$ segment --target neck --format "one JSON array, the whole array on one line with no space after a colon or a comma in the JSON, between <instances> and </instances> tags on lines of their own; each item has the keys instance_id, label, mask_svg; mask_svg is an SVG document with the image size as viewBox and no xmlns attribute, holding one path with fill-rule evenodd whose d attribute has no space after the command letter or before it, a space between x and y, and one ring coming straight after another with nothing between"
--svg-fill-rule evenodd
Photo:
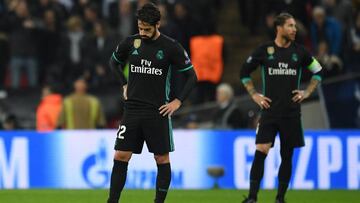
<instances>
[{"instance_id":1,"label":"neck","mask_svg":"<svg viewBox=\"0 0 360 203\"><path fill-rule=\"evenodd\" d=\"M159 30L157 30L154 37L153 36L152 40L155 40L159 38L160 34Z\"/></svg>"},{"instance_id":2,"label":"neck","mask_svg":"<svg viewBox=\"0 0 360 203\"><path fill-rule=\"evenodd\" d=\"M291 42L290 40L284 39L286 38L279 36L281 35L277 35L275 39L275 44L279 47L281 47L286 48L290 46Z\"/></svg>"}]
</instances>

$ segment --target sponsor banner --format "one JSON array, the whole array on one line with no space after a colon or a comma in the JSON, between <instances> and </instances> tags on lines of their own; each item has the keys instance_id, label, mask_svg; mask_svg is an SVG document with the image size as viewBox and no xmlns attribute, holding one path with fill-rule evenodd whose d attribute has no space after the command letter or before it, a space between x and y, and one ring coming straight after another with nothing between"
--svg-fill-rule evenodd
<instances>
[{"instance_id":1,"label":"sponsor banner","mask_svg":"<svg viewBox=\"0 0 360 203\"><path fill-rule=\"evenodd\" d=\"M117 131L111 130L95 130L93 131L56 131L49 133L39 133L27 131L11 132L0 132L0 189L25 188L108 188L113 163L114 143ZM221 131L199 130L174 130L175 152L171 153L172 175L172 188L185 189L207 189L213 187L215 180L207 174L207 168L212 167L222 167L225 171L224 176L218 179L219 186L223 188L233 188L244 189L249 187L249 174L255 150L255 131ZM306 146L295 151L293 162L293 171L290 187L294 189L360 189L360 131L337 131L305 131L305 138ZM139 189L155 188L157 168L153 157L144 145L143 153L139 155L134 154L129 164L126 188ZM269 189L276 188L278 170L281 162L279 140L277 139L274 147L267 156L263 181L261 187Z\"/></svg>"}]
</instances>

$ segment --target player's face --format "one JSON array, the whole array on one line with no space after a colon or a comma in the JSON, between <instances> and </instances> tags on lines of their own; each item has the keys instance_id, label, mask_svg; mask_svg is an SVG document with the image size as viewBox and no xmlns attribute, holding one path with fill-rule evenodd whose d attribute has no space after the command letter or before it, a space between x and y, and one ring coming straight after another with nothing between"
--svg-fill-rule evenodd
<instances>
[{"instance_id":1,"label":"player's face","mask_svg":"<svg viewBox=\"0 0 360 203\"><path fill-rule=\"evenodd\" d=\"M157 29L157 25L151 25L148 23L138 20L138 26L139 34L141 38L146 40L153 39L155 37Z\"/></svg>"},{"instance_id":2,"label":"player's face","mask_svg":"<svg viewBox=\"0 0 360 203\"><path fill-rule=\"evenodd\" d=\"M294 19L292 18L286 20L284 25L279 29L279 34L280 34L282 38L286 39L288 41L294 41L296 36L297 29L296 28L296 23Z\"/></svg>"}]
</instances>

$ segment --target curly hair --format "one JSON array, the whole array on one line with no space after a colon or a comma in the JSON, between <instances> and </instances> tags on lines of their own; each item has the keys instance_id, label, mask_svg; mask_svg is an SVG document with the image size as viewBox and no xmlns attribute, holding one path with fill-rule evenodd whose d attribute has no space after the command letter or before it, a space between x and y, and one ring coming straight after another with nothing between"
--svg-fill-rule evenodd
<instances>
[{"instance_id":1,"label":"curly hair","mask_svg":"<svg viewBox=\"0 0 360 203\"><path fill-rule=\"evenodd\" d=\"M137 19L141 21L145 22L151 25L155 25L160 21L161 15L159 10L155 4L151 3L147 3L137 11Z\"/></svg>"}]
</instances>

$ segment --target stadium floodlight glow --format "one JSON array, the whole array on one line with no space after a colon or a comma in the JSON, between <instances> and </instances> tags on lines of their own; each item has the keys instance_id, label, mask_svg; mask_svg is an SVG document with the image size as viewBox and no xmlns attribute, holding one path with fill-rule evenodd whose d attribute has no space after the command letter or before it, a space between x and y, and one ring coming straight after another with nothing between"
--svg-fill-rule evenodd
<instances>
[{"instance_id":1,"label":"stadium floodlight glow","mask_svg":"<svg viewBox=\"0 0 360 203\"><path fill-rule=\"evenodd\" d=\"M207 168L207 172L210 177L214 178L214 184L212 188L215 189L219 189L220 187L218 181L220 177L224 176L225 172L224 167L222 166L211 166Z\"/></svg>"}]
</instances>

